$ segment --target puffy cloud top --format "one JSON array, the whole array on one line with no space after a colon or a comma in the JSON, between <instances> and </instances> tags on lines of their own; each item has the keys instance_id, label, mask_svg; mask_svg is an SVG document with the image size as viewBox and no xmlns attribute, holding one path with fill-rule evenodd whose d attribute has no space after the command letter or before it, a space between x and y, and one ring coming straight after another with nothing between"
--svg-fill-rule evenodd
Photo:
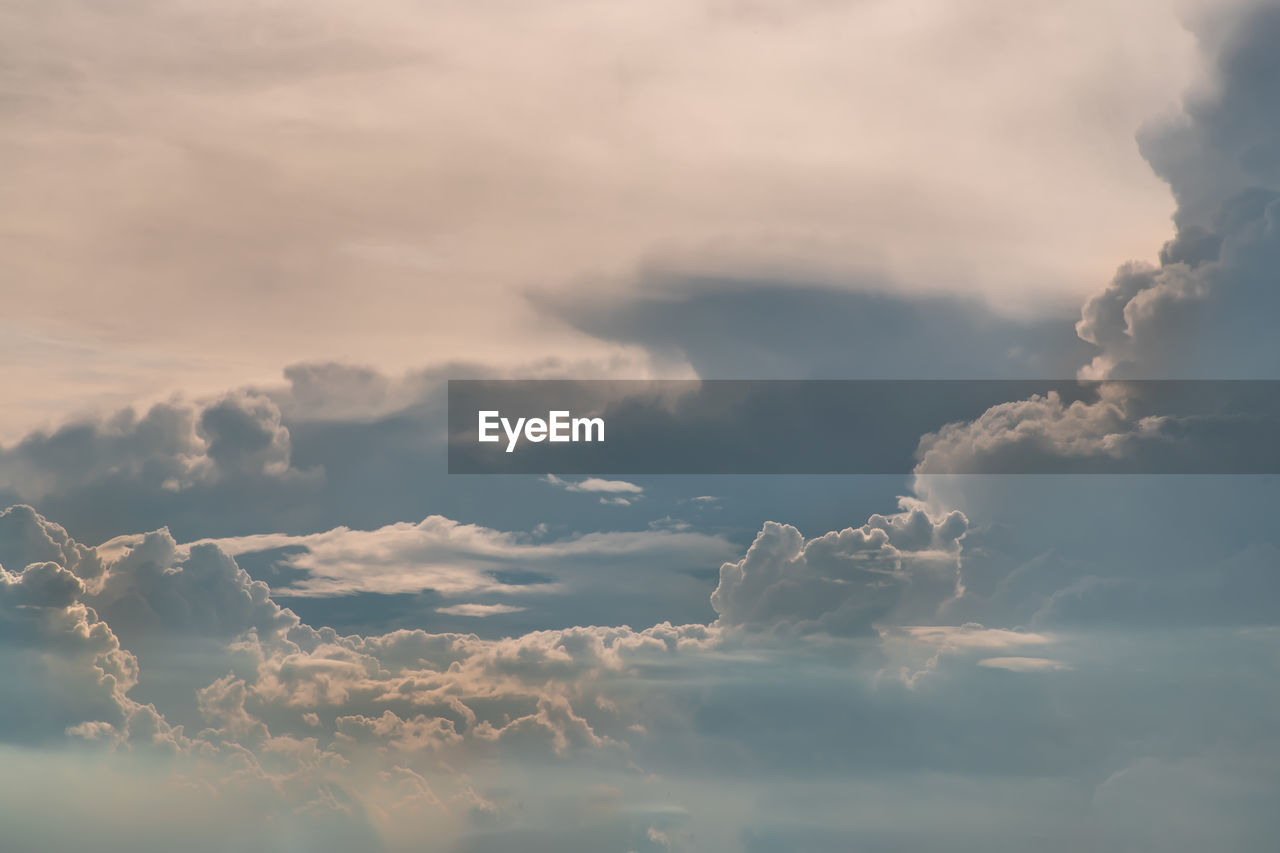
<instances>
[{"instance_id":1,"label":"puffy cloud top","mask_svg":"<svg viewBox=\"0 0 1280 853\"><path fill-rule=\"evenodd\" d=\"M1178 117L1151 126L1142 134L1142 151L1178 198L1177 235L1162 249L1159 265L1131 264L1122 267L1109 285L1085 304L1077 330L1081 337L1103 350L1081 373L1088 377L1158 378L1163 377L1280 378L1280 352L1273 324L1280 313L1280 123L1280 62L1274 47L1280 35L1280 8L1267 3L1228 23L1214 48L1216 73L1211 85L1190 96Z\"/></svg>"},{"instance_id":2,"label":"puffy cloud top","mask_svg":"<svg viewBox=\"0 0 1280 853\"><path fill-rule=\"evenodd\" d=\"M767 521L742 560L722 564L719 583L711 599L722 626L774 630L823 631L839 634L871 633L874 622L885 617L900 604L907 585L916 587L936 604L957 591L960 543L968 522L958 511L935 519L920 508L904 502L905 510L892 516L873 515L864 526L833 531L809 541L792 525Z\"/></svg>"}]
</instances>

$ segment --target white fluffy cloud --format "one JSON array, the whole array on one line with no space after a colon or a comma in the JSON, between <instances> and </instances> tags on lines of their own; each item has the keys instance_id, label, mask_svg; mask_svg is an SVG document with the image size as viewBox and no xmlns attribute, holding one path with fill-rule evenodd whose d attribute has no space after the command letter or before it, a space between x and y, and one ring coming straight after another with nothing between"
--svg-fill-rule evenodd
<instances>
[{"instance_id":1,"label":"white fluffy cloud","mask_svg":"<svg viewBox=\"0 0 1280 853\"><path fill-rule=\"evenodd\" d=\"M577 481L567 481L549 473L545 478L548 483L572 492L597 493L602 495L598 501L604 505L629 506L642 497L644 490L641 486L622 480L613 480L595 477L590 477Z\"/></svg>"},{"instance_id":2,"label":"white fluffy cloud","mask_svg":"<svg viewBox=\"0 0 1280 853\"><path fill-rule=\"evenodd\" d=\"M627 481L606 479L594 477L585 478L579 481L566 481L554 475L547 475L546 479L550 484L558 486L568 491L580 492L631 495L638 495L643 493L643 488Z\"/></svg>"},{"instance_id":3,"label":"white fluffy cloud","mask_svg":"<svg viewBox=\"0 0 1280 853\"><path fill-rule=\"evenodd\" d=\"M962 514L954 512L935 519L920 507L904 501L903 512L890 516L873 516L864 526L831 532L808 541L793 526L767 521L742 560L722 565L719 584L711 599L723 625L757 629L820 630L836 633L865 633L899 606L909 586L918 600L932 599L935 606L959 591L959 542L968 524Z\"/></svg>"}]
</instances>

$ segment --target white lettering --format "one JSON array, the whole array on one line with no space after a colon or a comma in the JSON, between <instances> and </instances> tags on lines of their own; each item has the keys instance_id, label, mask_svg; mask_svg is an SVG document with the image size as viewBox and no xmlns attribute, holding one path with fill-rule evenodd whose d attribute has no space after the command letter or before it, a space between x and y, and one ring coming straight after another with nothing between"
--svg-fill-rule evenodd
<instances>
[{"instance_id":1,"label":"white lettering","mask_svg":"<svg viewBox=\"0 0 1280 853\"><path fill-rule=\"evenodd\" d=\"M485 411L479 411L479 424L478 428L479 434L479 442L486 443L499 441L499 435L489 433L497 429L499 425L498 419L499 412L495 410L487 410Z\"/></svg>"},{"instance_id":2,"label":"white lettering","mask_svg":"<svg viewBox=\"0 0 1280 853\"><path fill-rule=\"evenodd\" d=\"M506 418L501 418L501 422L509 440L508 446L506 452L513 452L521 430L525 422L525 418L518 418L513 429L510 421Z\"/></svg>"},{"instance_id":3,"label":"white lettering","mask_svg":"<svg viewBox=\"0 0 1280 853\"><path fill-rule=\"evenodd\" d=\"M550 427L549 438L550 442L566 442L570 441L570 432L569 434L570 423L569 419L570 413L565 410L557 410L549 412L549 423Z\"/></svg>"},{"instance_id":4,"label":"white lettering","mask_svg":"<svg viewBox=\"0 0 1280 853\"><path fill-rule=\"evenodd\" d=\"M604 442L604 418L573 418L572 423L572 441L577 442L584 441L588 442L597 441ZM583 431L584 437L580 438L579 433L580 427ZM592 428L596 430L594 439L592 436Z\"/></svg>"},{"instance_id":5,"label":"white lettering","mask_svg":"<svg viewBox=\"0 0 1280 853\"><path fill-rule=\"evenodd\" d=\"M478 441L484 443L500 442L499 427L505 433L507 444L504 452L513 453L521 438L536 444L545 441L558 442L604 442L604 418L574 418L568 410L553 410L548 413L548 418L518 418L513 421L496 410L483 410L478 412Z\"/></svg>"}]
</instances>

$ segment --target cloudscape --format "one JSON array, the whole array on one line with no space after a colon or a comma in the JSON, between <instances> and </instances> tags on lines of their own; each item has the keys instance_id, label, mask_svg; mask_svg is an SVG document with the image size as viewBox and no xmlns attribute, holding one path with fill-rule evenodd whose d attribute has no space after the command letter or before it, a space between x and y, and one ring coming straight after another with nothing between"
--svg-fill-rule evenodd
<instances>
[{"instance_id":1,"label":"cloudscape","mask_svg":"<svg viewBox=\"0 0 1280 853\"><path fill-rule=\"evenodd\" d=\"M734 0L677 2L32 2L0 0L4 203L0 220L0 849L8 850L844 853L893 851L1263 853L1279 839L1280 477L1267 464L1280 416L1280 176L1280 6L1273 3ZM648 380L646 407L582 400L602 442L667 421L655 455L681 459L681 388L721 380L806 381L807 409L775 414L795 442L820 449L834 432L869 460L904 451L907 463L859 473L702 471L635 459L628 470L463 473L452 463L461 384L498 379L531 396L549 380ZM888 393L853 426L821 416L849 409L844 383L809 380L994 382L1049 381L1084 391L1012 393L922 429L930 410ZM510 455L551 446L527 419Z\"/></svg>"}]
</instances>

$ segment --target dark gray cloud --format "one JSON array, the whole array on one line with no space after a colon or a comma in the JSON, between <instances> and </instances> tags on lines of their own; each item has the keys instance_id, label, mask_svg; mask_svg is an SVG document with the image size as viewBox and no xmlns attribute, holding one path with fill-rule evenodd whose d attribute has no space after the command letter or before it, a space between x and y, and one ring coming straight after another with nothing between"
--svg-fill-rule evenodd
<instances>
[{"instance_id":1,"label":"dark gray cloud","mask_svg":"<svg viewBox=\"0 0 1280 853\"><path fill-rule=\"evenodd\" d=\"M1149 123L1139 134L1140 150L1157 174L1169 184L1178 202L1177 221L1183 233L1197 235L1188 228L1211 226L1225 203L1246 191L1256 189L1280 190L1280 89L1275 85L1280 77L1280 59L1272 47L1280 34L1280 6L1263 0L1239 6L1229 6L1202 11L1194 28L1209 59L1210 78L1185 97L1180 114Z\"/></svg>"},{"instance_id":2,"label":"dark gray cloud","mask_svg":"<svg viewBox=\"0 0 1280 853\"><path fill-rule=\"evenodd\" d=\"M997 313L978 301L952 297L894 295L887 286L855 291L799 281L710 279L652 276L639 295L620 300L561 299L545 295L534 298L537 305L592 335L644 346L659 363L675 367L687 361L701 378L788 379L819 378L1035 378L1069 377L1093 349L1075 335L1066 316L1020 320Z\"/></svg>"},{"instance_id":3,"label":"dark gray cloud","mask_svg":"<svg viewBox=\"0 0 1280 853\"><path fill-rule=\"evenodd\" d=\"M1266 3L1241 14L1235 11L1204 27L1206 47L1213 55L1213 80L1188 98L1178 116L1149 126L1140 137L1142 151L1177 199L1177 235L1162 250L1159 265L1133 264L1123 266L1109 286L1086 304L1078 327L1081 337L1103 348L1086 372L1094 376L1152 377L1269 378L1280 376L1280 347L1276 347L1275 323L1280 314L1280 132L1280 58L1274 48L1280 36L1280 8Z\"/></svg>"},{"instance_id":4,"label":"dark gray cloud","mask_svg":"<svg viewBox=\"0 0 1280 853\"><path fill-rule=\"evenodd\" d=\"M322 472L315 468L303 469L291 462L292 442L277 405L268 397L251 391L237 391L203 403L176 401L156 404L141 414L130 407L109 415L78 420L49 431L34 432L9 447L0 448L0 487L19 500L50 512L61 511L73 531L81 538L97 542L120 533L149 529L202 514L220 524L247 524L266 505L300 495L321 481Z\"/></svg>"}]
</instances>

